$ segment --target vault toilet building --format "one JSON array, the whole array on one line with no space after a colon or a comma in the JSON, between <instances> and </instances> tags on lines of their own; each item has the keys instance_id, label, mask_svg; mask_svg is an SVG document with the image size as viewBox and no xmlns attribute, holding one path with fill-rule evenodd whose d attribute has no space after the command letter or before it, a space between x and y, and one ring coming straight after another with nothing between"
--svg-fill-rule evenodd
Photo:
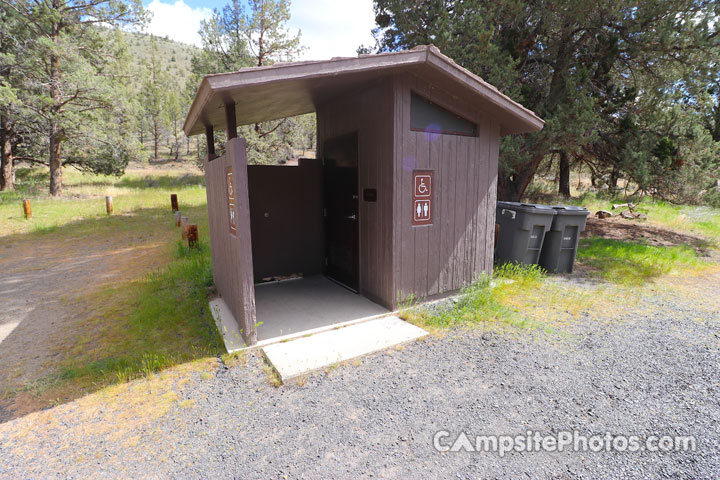
<instances>
[{"instance_id":1,"label":"vault toilet building","mask_svg":"<svg viewBox=\"0 0 720 480\"><path fill-rule=\"evenodd\" d=\"M235 317L247 345L258 342L258 322L269 321L256 316L256 285L266 279L301 274L305 283L324 276L347 287L343 292L392 310L408 296L429 297L457 290L483 272L492 271L499 136L538 131L544 126L541 119L447 57L434 46L421 46L413 50L324 61L282 63L204 77L183 126L187 135L207 133L208 151L205 166L214 279L219 293ZM247 166L244 140L237 137L237 126L308 113L315 111L317 118L317 160L300 160L298 166ZM228 139L223 157L216 157L212 131L225 128Z\"/></svg>"}]
</instances>

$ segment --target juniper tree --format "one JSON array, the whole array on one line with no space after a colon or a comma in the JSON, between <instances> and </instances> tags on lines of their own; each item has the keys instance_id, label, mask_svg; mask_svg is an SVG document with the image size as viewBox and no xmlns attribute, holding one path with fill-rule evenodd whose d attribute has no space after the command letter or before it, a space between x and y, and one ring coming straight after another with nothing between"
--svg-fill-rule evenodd
<instances>
[{"instance_id":1,"label":"juniper tree","mask_svg":"<svg viewBox=\"0 0 720 480\"><path fill-rule=\"evenodd\" d=\"M717 70L720 3L708 0L674 0L662 2L628 2L616 0L602 3L571 0L545 0L534 2L515 0L422 0L410 3L399 0L375 0L377 51L390 51L433 43L460 64L489 81L511 97L533 110L546 120L545 128L539 133L506 138L502 142L498 188L500 198L516 200L522 195L542 162L553 153L561 153L568 160L586 161L613 185L620 175L632 176L645 186L663 164L670 171L667 161L656 157L658 143L667 137L680 146L673 156L684 150L689 155L703 155L696 139L705 143L703 132L694 132L696 125L678 129L678 122L669 120L680 96L690 96L694 99L683 104L684 110L695 110L699 104L695 92L707 86L707 77Z\"/></svg>"}]
</instances>

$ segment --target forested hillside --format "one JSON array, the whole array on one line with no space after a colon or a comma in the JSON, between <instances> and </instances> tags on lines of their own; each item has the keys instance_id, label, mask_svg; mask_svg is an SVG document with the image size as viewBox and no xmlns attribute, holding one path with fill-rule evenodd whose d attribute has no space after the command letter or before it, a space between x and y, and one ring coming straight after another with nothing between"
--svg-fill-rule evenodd
<instances>
[{"instance_id":1,"label":"forested hillside","mask_svg":"<svg viewBox=\"0 0 720 480\"><path fill-rule=\"evenodd\" d=\"M14 168L18 165L48 165L50 170L49 193L54 196L62 194L62 174L64 166L97 173L121 175L130 162L194 161L200 163L204 155L202 139L189 140L182 130L184 119L202 77L207 74L231 71L295 58L302 49L299 35L289 35L286 25L290 18L288 0L257 0L231 3L201 24L203 49L132 31L142 30L148 19L148 14L138 1L98 0L90 3L66 0L41 5L28 0L11 0L0 3L0 151L2 155L0 190L14 189ZM296 151L313 147L315 135L314 114L241 127L241 134L248 140L248 158L251 163L281 163L295 155ZM218 148L223 150L223 132L217 132Z\"/></svg>"},{"instance_id":2,"label":"forested hillside","mask_svg":"<svg viewBox=\"0 0 720 480\"><path fill-rule=\"evenodd\" d=\"M184 84L191 75L192 62L192 58L199 53L201 49L192 45L177 42L167 38L158 37L154 37L156 47L158 56L166 61L166 71L171 75L179 80L178 86L180 89L184 88ZM152 39L149 34L126 32L125 35L130 54L135 60L137 67L151 60Z\"/></svg>"}]
</instances>

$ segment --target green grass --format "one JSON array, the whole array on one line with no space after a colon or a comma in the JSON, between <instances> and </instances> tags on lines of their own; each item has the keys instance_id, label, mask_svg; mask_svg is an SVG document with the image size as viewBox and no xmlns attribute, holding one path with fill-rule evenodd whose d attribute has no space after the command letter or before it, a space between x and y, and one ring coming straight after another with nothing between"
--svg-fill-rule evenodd
<instances>
[{"instance_id":1,"label":"green grass","mask_svg":"<svg viewBox=\"0 0 720 480\"><path fill-rule=\"evenodd\" d=\"M41 395L50 389L73 392L86 391L147 376L172 366L196 359L225 353L223 343L207 305L207 289L213 282L208 246L202 242L198 250L178 247L175 259L163 269L135 282L100 292L93 297L96 314L85 322L85 333L79 335L72 351L59 362L57 372L36 382L29 389Z\"/></svg>"},{"instance_id":2,"label":"green grass","mask_svg":"<svg viewBox=\"0 0 720 480\"><path fill-rule=\"evenodd\" d=\"M19 233L51 233L59 226L74 225L78 227L66 229L72 234L83 235L93 232L82 231L83 227L93 224L89 220L106 220L105 195L113 196L115 226L121 228L126 222L118 219L124 215L133 215L149 209L169 209L171 192L178 194L181 210L199 210L206 202L203 176L198 172L189 173L185 170L156 170L151 175L141 170L131 170L122 177L86 174L68 168L64 169L64 189L62 198L52 198L47 195L48 173L47 168L37 169L20 168L18 172L18 183L16 192L0 192L0 225L4 235ZM33 217L27 220L23 217L22 198L31 199Z\"/></svg>"},{"instance_id":3,"label":"green grass","mask_svg":"<svg viewBox=\"0 0 720 480\"><path fill-rule=\"evenodd\" d=\"M578 252L578 261L593 268L600 277L610 282L629 285L640 285L669 272L683 268L702 267L705 263L690 246L662 247L630 242L593 237L581 240Z\"/></svg>"},{"instance_id":4,"label":"green grass","mask_svg":"<svg viewBox=\"0 0 720 480\"><path fill-rule=\"evenodd\" d=\"M179 245L175 257L169 265L139 281L114 289L103 291L97 297L97 305L105 305L89 323L89 332L78 340L78 344L83 346L61 363L57 380L74 380L84 385L104 385L149 375L171 366L201 357L214 356L224 352L224 347L207 304L207 288L213 284L208 244L201 242L198 250ZM124 315L116 299L130 300L128 310Z\"/></svg>"},{"instance_id":5,"label":"green grass","mask_svg":"<svg viewBox=\"0 0 720 480\"><path fill-rule=\"evenodd\" d=\"M546 276L538 266L522 266L507 264L496 267L493 278L486 276L482 276L462 290L453 303L431 312L421 307L412 307L404 311L402 316L408 320L423 327L433 329L444 329L452 327L469 326L487 322L498 322L523 327L528 327L535 324L529 318L522 315L504 301L511 290L514 295L539 287Z\"/></svg>"}]
</instances>

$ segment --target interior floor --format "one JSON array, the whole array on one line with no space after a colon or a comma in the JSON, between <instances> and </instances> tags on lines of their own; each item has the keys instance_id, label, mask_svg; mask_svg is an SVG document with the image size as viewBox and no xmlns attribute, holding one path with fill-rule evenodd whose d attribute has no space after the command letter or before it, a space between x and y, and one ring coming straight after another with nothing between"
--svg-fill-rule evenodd
<instances>
[{"instance_id":1,"label":"interior floor","mask_svg":"<svg viewBox=\"0 0 720 480\"><path fill-rule=\"evenodd\" d=\"M300 279L255 285L256 319L258 323L257 332L258 341L265 340L372 316L388 313L387 309L358 294L354 293L324 277L318 275Z\"/></svg>"}]
</instances>

